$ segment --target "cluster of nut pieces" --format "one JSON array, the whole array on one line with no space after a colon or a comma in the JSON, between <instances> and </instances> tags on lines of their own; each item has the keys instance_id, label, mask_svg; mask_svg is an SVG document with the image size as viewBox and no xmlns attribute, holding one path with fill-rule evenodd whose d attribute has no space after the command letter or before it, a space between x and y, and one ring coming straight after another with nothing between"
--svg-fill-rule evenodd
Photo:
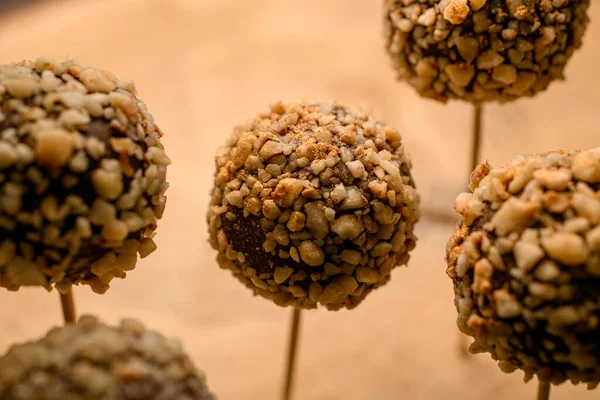
<instances>
[{"instance_id":1,"label":"cluster of nut pieces","mask_svg":"<svg viewBox=\"0 0 600 400\"><path fill-rule=\"evenodd\" d=\"M128 80L118 80L112 73L96 68L83 68L74 60L61 63L47 57L35 60L0 66L0 286L13 290L25 285L40 285L49 289L54 285L62 292L68 291L72 284L87 283L97 292L104 293L113 277L123 278L126 271L135 268L138 254L143 258L154 250L153 233L165 207L166 167L170 162L160 142L161 133L143 103L136 98L134 84Z\"/></svg>"},{"instance_id":2,"label":"cluster of nut pieces","mask_svg":"<svg viewBox=\"0 0 600 400\"><path fill-rule=\"evenodd\" d=\"M376 121L358 109L329 103L283 104L278 102L243 126L237 127L227 143L217 151L215 185L208 217L211 245L218 250L218 262L254 291L282 306L291 305L298 308L313 308L320 304L330 309L353 308L371 291L387 282L394 267L406 263L416 242L413 229L419 217L418 208L419 200L410 171L411 163L401 143L401 137L397 131Z\"/></svg>"},{"instance_id":3,"label":"cluster of nut pieces","mask_svg":"<svg viewBox=\"0 0 600 400\"><path fill-rule=\"evenodd\" d=\"M195 368L178 341L164 338L161 334L146 330L142 324L132 319L124 319L120 326L115 328L102 324L95 317L86 316L81 318L77 324L53 329L42 340L14 346L0 360L0 398L7 400L97 400L108 399L131 400L215 400L214 396L209 392L204 375Z\"/></svg>"},{"instance_id":4,"label":"cluster of nut pieces","mask_svg":"<svg viewBox=\"0 0 600 400\"><path fill-rule=\"evenodd\" d=\"M400 79L407 80L422 96L442 101L450 99L462 99L472 102L494 101L505 102L524 96L532 96L546 89L553 80L563 79L563 70L574 51L580 47L588 21L587 11L590 0L385 0L386 13L385 20L387 48Z\"/></svg>"},{"instance_id":5,"label":"cluster of nut pieces","mask_svg":"<svg viewBox=\"0 0 600 400\"><path fill-rule=\"evenodd\" d=\"M481 164L471 176L471 193L463 193L457 199L455 208L464 218L447 246L448 274L454 282L455 304L459 312L458 325L461 331L474 337L472 352L489 352L504 372L511 372L518 368L525 370L526 380L536 374L540 380L558 384L567 380L587 383L591 389L600 382L600 215L600 149L586 151L561 151L518 159L507 166L490 168L487 163Z\"/></svg>"}]
</instances>

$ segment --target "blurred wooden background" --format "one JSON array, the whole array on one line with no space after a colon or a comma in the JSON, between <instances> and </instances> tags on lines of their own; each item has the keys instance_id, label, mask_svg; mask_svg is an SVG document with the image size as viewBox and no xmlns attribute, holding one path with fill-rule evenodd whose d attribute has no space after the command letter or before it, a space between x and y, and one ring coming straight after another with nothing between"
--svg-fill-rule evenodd
<instances>
[{"instance_id":1,"label":"blurred wooden background","mask_svg":"<svg viewBox=\"0 0 600 400\"><path fill-rule=\"evenodd\" d=\"M383 44L380 0L48 0L0 14L0 64L48 54L60 59L70 56L136 80L139 92L167 136L163 139L173 163L169 171L168 208L158 230L159 251L138 265L125 281L115 281L107 294L99 297L85 287L76 289L78 312L98 314L111 323L126 315L140 318L150 327L180 338L200 369L206 370L210 386L222 400L279 399L290 311L251 296L250 292L218 267L206 238L205 213L213 170L212 153L231 131L232 126L276 100L324 99L356 104L399 128L414 160L416 179L425 206L450 211L454 198L466 183L471 108L456 102L445 106L418 98L409 87L395 82ZM295 400L534 399L535 384L523 385L522 374L504 375L485 354L465 360L458 355L452 287L444 272L444 246L454 227L425 220L418 227L420 240L408 268L395 270L391 283L374 293L353 312L316 311L305 314ZM568 81L555 84L540 97L507 105L486 107L483 154L493 162L502 163L520 153L598 146L600 123L600 79L597 65L600 61L600 7L594 3L584 48L576 54L567 71ZM32 289L13 293L0 290L0 353L14 342L38 337L61 321L58 294ZM552 391L552 400L597 399L600 394L564 385Z\"/></svg>"}]
</instances>

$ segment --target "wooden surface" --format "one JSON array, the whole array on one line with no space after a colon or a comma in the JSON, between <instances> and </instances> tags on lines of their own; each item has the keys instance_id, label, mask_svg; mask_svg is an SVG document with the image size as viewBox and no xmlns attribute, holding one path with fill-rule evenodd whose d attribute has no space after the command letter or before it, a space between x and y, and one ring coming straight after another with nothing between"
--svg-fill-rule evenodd
<instances>
[{"instance_id":1,"label":"wooden surface","mask_svg":"<svg viewBox=\"0 0 600 400\"><path fill-rule=\"evenodd\" d=\"M115 281L106 296L96 296L86 287L76 288L77 311L98 314L111 323L126 315L141 318L150 327L180 338L198 366L207 373L210 385L222 400L278 399L281 389L288 323L292 313L253 296L217 266L206 237L205 213L213 169L212 153L234 126L276 99L333 99L358 105L399 128L414 159L416 179L425 206L450 211L455 196L466 183L471 108L458 102L446 106L419 99L409 87L396 82L383 48L380 1L374 0L127 0L66 1L52 0L0 15L0 64L48 54L61 58L70 56L135 79L140 94L166 135L164 142L174 162L169 171L168 207L158 231L159 251L141 262L125 281ZM295 400L534 399L537 384L522 384L522 374L503 375L486 354L466 359L459 357L451 284L444 272L444 248L453 226L422 221L418 229L420 240L408 268L395 270L391 283L372 294L359 308L351 312L310 311L304 317ZM486 107L483 154L493 162L504 162L519 153L598 146L600 123L600 79L597 75L600 58L600 7L595 3L584 49L576 54L567 71L568 81L555 84L543 96L509 105ZM31 288L17 293L0 292L0 352L14 342L37 337L62 320L57 294ZM600 394L564 385L552 391L552 400L597 399Z\"/></svg>"}]
</instances>

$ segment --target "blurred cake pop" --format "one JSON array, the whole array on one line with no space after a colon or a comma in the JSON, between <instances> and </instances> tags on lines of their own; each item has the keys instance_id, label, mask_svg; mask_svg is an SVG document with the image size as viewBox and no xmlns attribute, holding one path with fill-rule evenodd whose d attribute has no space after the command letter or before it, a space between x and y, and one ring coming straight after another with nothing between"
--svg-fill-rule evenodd
<instances>
[{"instance_id":1,"label":"blurred cake pop","mask_svg":"<svg viewBox=\"0 0 600 400\"><path fill-rule=\"evenodd\" d=\"M146 330L142 324L132 319L123 320L120 326L115 328L102 324L95 317L86 316L81 318L77 324L53 329L42 340L14 346L0 360L0 398L7 400L91 400L110 399L133 400L215 400L206 385L205 376L195 368L178 341L166 338L155 332Z\"/></svg>"},{"instance_id":2,"label":"blurred cake pop","mask_svg":"<svg viewBox=\"0 0 600 400\"><path fill-rule=\"evenodd\" d=\"M471 347L472 352L489 352L505 373L522 368L527 380L537 375L540 381L558 384L568 380L574 383L587 383L591 389L600 382L600 302L600 154L600 149L586 151L560 151L520 158L503 167L491 167L486 163L480 165L471 175L470 188L472 192L459 195L454 209L462 215L462 221L447 246L447 272L454 284L459 330L475 339Z\"/></svg>"},{"instance_id":3,"label":"blurred cake pop","mask_svg":"<svg viewBox=\"0 0 600 400\"><path fill-rule=\"evenodd\" d=\"M245 126L237 127L225 145L217 151L215 185L207 218L212 246L218 250L218 262L257 294L272 300L279 305L310 309L320 304L331 310L356 307L369 292L387 282L393 267L408 263L409 253L417 243L413 228L419 217L418 206L419 200L411 173L411 164L396 130L377 121L356 108L326 103L284 104L279 102L272 105L269 111L250 119Z\"/></svg>"},{"instance_id":4,"label":"blurred cake pop","mask_svg":"<svg viewBox=\"0 0 600 400\"><path fill-rule=\"evenodd\" d=\"M49 289L54 285L62 292L67 292L72 284L87 283L98 293L106 291L112 278L125 277L125 271L135 268L138 253L142 258L154 250L153 233L165 207L166 167L170 162L160 142L161 133L143 103L135 97L135 88L131 81L118 79L111 73L94 67L83 68L74 60L60 63L46 56L36 60L0 66L0 286L13 290L25 285L40 285Z\"/></svg>"},{"instance_id":5,"label":"blurred cake pop","mask_svg":"<svg viewBox=\"0 0 600 400\"><path fill-rule=\"evenodd\" d=\"M589 20L587 13L590 0L505 0L385 0L385 27L386 45L400 80L407 80L422 96L442 101L461 99L475 103L487 101L507 102L525 96L532 96L546 89L553 80L563 79L563 71L573 52L581 46L584 33Z\"/></svg>"}]
</instances>

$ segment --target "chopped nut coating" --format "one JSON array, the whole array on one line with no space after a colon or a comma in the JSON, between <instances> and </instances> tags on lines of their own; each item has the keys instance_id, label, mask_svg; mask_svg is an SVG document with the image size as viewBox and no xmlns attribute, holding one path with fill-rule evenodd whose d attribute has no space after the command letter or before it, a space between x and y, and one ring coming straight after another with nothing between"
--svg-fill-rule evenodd
<instances>
[{"instance_id":1,"label":"chopped nut coating","mask_svg":"<svg viewBox=\"0 0 600 400\"><path fill-rule=\"evenodd\" d=\"M38 285L67 292L72 284L89 284L95 292L104 293L112 279L125 277L125 271L133 269L138 255L145 257L156 247L152 240L158 219L162 217L166 202L166 167L170 163L160 141L162 135L145 106L136 96L131 82L118 80L112 73L94 67L84 68L75 61L58 62L49 57L40 57L34 62L27 61L0 66L0 286L14 291L25 285Z\"/></svg>"},{"instance_id":2,"label":"chopped nut coating","mask_svg":"<svg viewBox=\"0 0 600 400\"><path fill-rule=\"evenodd\" d=\"M386 47L399 79L407 81L421 96L444 102L453 99L460 99L475 103L492 101L507 102L522 97L530 97L547 89L552 81L564 79L564 70L574 51L581 47L583 37L589 21L587 13L590 0L570 0L566 1L536 0L384 0L385 14L384 20Z\"/></svg>"},{"instance_id":3,"label":"chopped nut coating","mask_svg":"<svg viewBox=\"0 0 600 400\"><path fill-rule=\"evenodd\" d=\"M471 193L458 196L455 209L464 217L446 248L447 274L453 280L459 330L475 339L470 351L488 352L504 371L524 370L526 381L536 375L540 380L557 384L569 380L574 383L585 383L592 389L600 382L600 302L600 187L594 174L600 166L600 148L587 151L559 151L518 158L506 166L491 167L485 162L471 176Z\"/></svg>"},{"instance_id":4,"label":"chopped nut coating","mask_svg":"<svg viewBox=\"0 0 600 400\"><path fill-rule=\"evenodd\" d=\"M256 293L282 306L312 309L320 304L331 310L356 307L369 292L387 282L394 267L408 263L409 253L415 246L414 226L419 218L418 204L419 200L411 173L411 162L404 150L397 130L376 121L358 109L325 103L285 104L276 102L269 111L249 120L245 126L237 127L227 143L217 151L215 185L207 218L212 246L219 252L217 259L221 267L226 269Z\"/></svg>"}]
</instances>

